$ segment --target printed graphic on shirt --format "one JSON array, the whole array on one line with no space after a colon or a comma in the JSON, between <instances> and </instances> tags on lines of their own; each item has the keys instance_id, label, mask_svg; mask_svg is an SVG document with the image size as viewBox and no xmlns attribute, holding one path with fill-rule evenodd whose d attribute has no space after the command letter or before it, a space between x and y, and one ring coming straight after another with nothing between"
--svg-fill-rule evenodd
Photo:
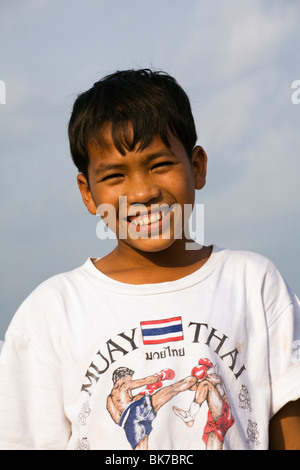
<instances>
[{"instance_id":1,"label":"printed graphic on shirt","mask_svg":"<svg viewBox=\"0 0 300 470\"><path fill-rule=\"evenodd\" d=\"M188 427L192 427L202 404L206 401L208 408L207 421L204 430L202 438L206 446L206 450L222 450L224 438L229 428L233 426L235 420L231 412L231 409L222 378L218 374L215 367L209 359L205 358L201 358L196 366L192 370L191 375L197 378L197 382L189 389L195 391L194 398L188 410L183 410L174 406L173 409L176 415L181 418Z\"/></svg>"},{"instance_id":2,"label":"printed graphic on shirt","mask_svg":"<svg viewBox=\"0 0 300 470\"><path fill-rule=\"evenodd\" d=\"M183 332L182 321L181 317L174 317L169 319L161 320L157 320L147 321L141 322L141 328L143 339L144 345L158 344L170 342L183 340Z\"/></svg>"},{"instance_id":3,"label":"printed graphic on shirt","mask_svg":"<svg viewBox=\"0 0 300 470\"><path fill-rule=\"evenodd\" d=\"M109 338L106 342L96 353L94 359L87 369L85 376L85 381L82 385L81 390L91 396L93 390L98 381L109 369L116 360L116 356L121 354L124 356L131 352L138 350L141 346L137 328L132 328L131 331L122 332L117 334L115 338ZM185 335L184 341L196 344L202 344L213 350L215 355L217 355L226 366L231 370L236 380L241 377L245 370L245 365L240 363L239 358L240 353L237 347L231 348L227 346L228 336L219 332L218 329L202 322L191 322L185 327L190 336ZM151 360L157 358L173 357L178 355L185 356L184 348L178 349L172 349L168 346L164 346L158 351L145 350L145 360ZM155 344L156 348L161 345Z\"/></svg>"},{"instance_id":4,"label":"printed graphic on shirt","mask_svg":"<svg viewBox=\"0 0 300 470\"><path fill-rule=\"evenodd\" d=\"M248 390L246 386L244 385L243 384L240 392L239 395L239 404L240 408L247 409L251 412L252 411L251 404L251 403Z\"/></svg>"},{"instance_id":5,"label":"printed graphic on shirt","mask_svg":"<svg viewBox=\"0 0 300 470\"><path fill-rule=\"evenodd\" d=\"M184 379L167 386L163 387L163 381L172 380L175 376L173 369L166 369L144 378L133 380L134 372L126 367L120 367L113 372L113 387L107 401L107 409L115 423L122 427L132 448L138 450L148 450L148 437L152 430L152 422L155 418L160 408L173 398L177 394L191 388L196 382L196 377L188 377ZM146 386L143 391L134 396L132 390Z\"/></svg>"},{"instance_id":6,"label":"printed graphic on shirt","mask_svg":"<svg viewBox=\"0 0 300 470\"><path fill-rule=\"evenodd\" d=\"M247 442L256 443L254 444L259 445L260 443L258 440L259 433L257 429L257 423L250 420L248 420L247 435Z\"/></svg>"},{"instance_id":7,"label":"printed graphic on shirt","mask_svg":"<svg viewBox=\"0 0 300 470\"><path fill-rule=\"evenodd\" d=\"M87 437L83 437L82 439L78 439L76 443L75 450L90 450L90 446L88 442Z\"/></svg>"},{"instance_id":8,"label":"printed graphic on shirt","mask_svg":"<svg viewBox=\"0 0 300 470\"><path fill-rule=\"evenodd\" d=\"M185 411L173 405L173 411L188 427L192 427L196 416L202 404L206 401L208 406L207 422L202 437L207 449L214 450L221 450L226 432L235 422L230 407L222 379L216 372L213 365L209 359L205 358L199 360L198 365L193 368L191 375L168 386L163 386L163 381L173 379L176 373L171 369L166 369L143 379L133 380L133 371L124 367L118 368L113 375L113 387L107 401L107 409L115 423L122 427L133 450L148 450L148 438L152 430L152 423L161 407L171 400L174 396L187 390L195 391L194 399L189 409ZM133 397L132 390L145 385L146 389Z\"/></svg>"},{"instance_id":9,"label":"printed graphic on shirt","mask_svg":"<svg viewBox=\"0 0 300 470\"><path fill-rule=\"evenodd\" d=\"M129 331L123 332L107 340L97 353L87 370L81 390L86 398L82 403L78 418L83 431L76 445L76 449L88 449L88 433L84 432L92 409L99 406L94 400L91 407L89 398L103 383L107 389L105 411L108 421L106 427L119 426L124 432L125 441L131 449L140 450L151 449L151 436L159 429L155 423L162 419L166 419L165 428L168 433L168 420L184 435L193 433L195 442L199 442L199 448L204 447L208 450L222 450L225 438L235 423L235 419L222 375L219 371L219 365L229 368L232 380L237 381L244 376L246 370L245 365L241 363L239 349L231 347L229 337L205 323L191 322L185 325L185 336L182 319L179 315L160 320L142 321L139 328L133 328ZM214 358L218 358L218 363L207 357L200 357L192 368L188 367L185 374L184 367L186 361L185 348L190 349L190 345L198 349L202 341L206 350L212 350ZM252 412L250 395L244 382L236 393L236 405L247 413ZM245 442L259 446L257 423L245 418ZM134 371L134 359L128 359L131 353L136 353L140 348L150 374L142 376ZM160 370L156 367L162 359L167 368ZM142 370L139 353L138 371ZM103 413L100 409L96 413ZM111 371L108 377L107 370Z\"/></svg>"},{"instance_id":10,"label":"printed graphic on shirt","mask_svg":"<svg viewBox=\"0 0 300 470\"><path fill-rule=\"evenodd\" d=\"M79 421L82 426L86 425L86 421L88 417L90 414L91 410L89 406L89 402L88 401L84 403L78 416Z\"/></svg>"}]
</instances>

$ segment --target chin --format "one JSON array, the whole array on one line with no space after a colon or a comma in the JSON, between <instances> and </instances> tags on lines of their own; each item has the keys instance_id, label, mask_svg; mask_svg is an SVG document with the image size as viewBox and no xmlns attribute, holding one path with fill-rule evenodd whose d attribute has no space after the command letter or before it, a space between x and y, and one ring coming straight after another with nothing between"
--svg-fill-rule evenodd
<instances>
[{"instance_id":1,"label":"chin","mask_svg":"<svg viewBox=\"0 0 300 470\"><path fill-rule=\"evenodd\" d=\"M141 239L142 240L134 240L134 242L130 243L131 246L136 249L142 252L147 253L156 253L163 252L167 250L172 247L175 243L175 239L149 239L145 240Z\"/></svg>"}]
</instances>

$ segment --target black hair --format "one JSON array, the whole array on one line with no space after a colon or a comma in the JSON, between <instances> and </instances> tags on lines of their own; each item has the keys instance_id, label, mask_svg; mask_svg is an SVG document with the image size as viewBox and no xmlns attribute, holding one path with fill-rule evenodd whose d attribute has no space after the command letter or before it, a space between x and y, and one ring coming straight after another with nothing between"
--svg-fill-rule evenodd
<instances>
[{"instance_id":1,"label":"black hair","mask_svg":"<svg viewBox=\"0 0 300 470\"><path fill-rule=\"evenodd\" d=\"M113 142L118 151L122 154L135 149L142 150L149 146L155 137L159 136L168 147L170 131L181 141L189 158L196 143L197 137L194 120L188 96L175 79L165 72L147 69L119 71L106 76L94 84L93 87L78 96L73 107L68 128L71 156L79 171L87 177L89 160L88 151L88 145L92 138L100 138L101 130L106 125L111 125L111 133Z\"/></svg>"},{"instance_id":2,"label":"black hair","mask_svg":"<svg viewBox=\"0 0 300 470\"><path fill-rule=\"evenodd\" d=\"M134 371L126 367L120 367L114 371L112 375L112 380L114 385L120 378L125 378L129 376L133 376L134 372Z\"/></svg>"}]
</instances>

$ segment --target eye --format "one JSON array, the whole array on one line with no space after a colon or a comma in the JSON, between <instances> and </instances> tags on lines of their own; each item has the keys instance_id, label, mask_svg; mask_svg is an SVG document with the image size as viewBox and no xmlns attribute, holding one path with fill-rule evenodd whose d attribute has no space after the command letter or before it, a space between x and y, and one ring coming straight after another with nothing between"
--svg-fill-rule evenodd
<instances>
[{"instance_id":1,"label":"eye","mask_svg":"<svg viewBox=\"0 0 300 470\"><path fill-rule=\"evenodd\" d=\"M112 180L110 181L116 180L120 178L123 178L124 175L119 173L112 173L114 174L105 175L107 176L103 177L101 181L104 182L102 181L107 181Z\"/></svg>"},{"instance_id":2,"label":"eye","mask_svg":"<svg viewBox=\"0 0 300 470\"><path fill-rule=\"evenodd\" d=\"M159 162L154 165L152 169L153 169L153 170L162 168L162 169L173 165L173 162L169 161L161 161L163 162Z\"/></svg>"}]
</instances>

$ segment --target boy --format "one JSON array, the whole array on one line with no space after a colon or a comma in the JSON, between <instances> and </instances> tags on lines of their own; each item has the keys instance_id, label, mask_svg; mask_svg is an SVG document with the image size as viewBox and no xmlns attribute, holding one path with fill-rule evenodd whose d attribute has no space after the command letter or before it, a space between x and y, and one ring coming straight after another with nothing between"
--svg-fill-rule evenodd
<instances>
[{"instance_id":1,"label":"boy","mask_svg":"<svg viewBox=\"0 0 300 470\"><path fill-rule=\"evenodd\" d=\"M13 319L6 335L1 360L0 395L0 446L4 449L267 449L300 449L300 369L296 346L300 337L300 315L299 302L270 261L259 255L199 245L189 239L185 209L194 206L195 189L200 190L205 185L206 153L196 142L197 136L188 98L176 81L167 74L145 70L129 71L108 75L76 99L69 125L70 152L79 171L78 182L84 204L92 214L100 213L119 239L116 248L102 259L91 258L81 267L71 272L55 276L42 284L25 300Z\"/></svg>"}]
</instances>

